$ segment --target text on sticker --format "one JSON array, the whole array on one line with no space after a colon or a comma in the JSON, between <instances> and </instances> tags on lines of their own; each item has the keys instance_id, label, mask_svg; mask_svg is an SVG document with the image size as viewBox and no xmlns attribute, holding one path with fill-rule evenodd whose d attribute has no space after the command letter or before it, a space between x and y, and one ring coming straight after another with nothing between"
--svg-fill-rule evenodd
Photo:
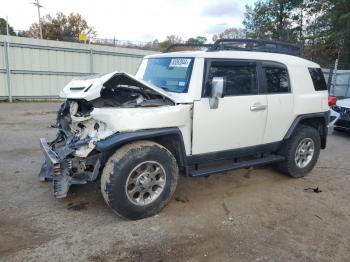
<instances>
[{"instance_id":1,"label":"text on sticker","mask_svg":"<svg viewBox=\"0 0 350 262\"><path fill-rule=\"evenodd\" d=\"M176 59L171 59L171 61L169 65L169 67L188 67L191 61L191 59L179 58L174 58Z\"/></svg>"}]
</instances>

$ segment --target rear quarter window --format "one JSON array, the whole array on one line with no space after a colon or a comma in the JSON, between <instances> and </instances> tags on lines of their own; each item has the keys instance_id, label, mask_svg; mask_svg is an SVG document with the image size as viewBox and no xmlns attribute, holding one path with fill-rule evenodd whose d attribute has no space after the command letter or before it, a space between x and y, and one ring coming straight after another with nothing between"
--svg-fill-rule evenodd
<instances>
[{"instance_id":1,"label":"rear quarter window","mask_svg":"<svg viewBox=\"0 0 350 262\"><path fill-rule=\"evenodd\" d=\"M314 88L316 91L320 91L327 90L327 87L325 79L322 71L321 68L308 68L309 70L309 72L313 82Z\"/></svg>"}]
</instances>

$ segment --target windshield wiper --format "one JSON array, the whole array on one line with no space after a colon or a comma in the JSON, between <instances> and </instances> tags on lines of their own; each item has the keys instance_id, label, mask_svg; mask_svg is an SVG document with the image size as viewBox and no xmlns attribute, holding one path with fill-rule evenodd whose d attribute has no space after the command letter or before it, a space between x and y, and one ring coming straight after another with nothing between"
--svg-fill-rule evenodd
<instances>
[{"instance_id":1,"label":"windshield wiper","mask_svg":"<svg viewBox=\"0 0 350 262\"><path fill-rule=\"evenodd\" d=\"M167 87L160 86L162 87L159 87L168 92L179 93L184 93L182 91L178 91L170 89Z\"/></svg>"},{"instance_id":2,"label":"windshield wiper","mask_svg":"<svg viewBox=\"0 0 350 262\"><path fill-rule=\"evenodd\" d=\"M168 92L174 92L167 87L161 86L159 87Z\"/></svg>"}]
</instances>

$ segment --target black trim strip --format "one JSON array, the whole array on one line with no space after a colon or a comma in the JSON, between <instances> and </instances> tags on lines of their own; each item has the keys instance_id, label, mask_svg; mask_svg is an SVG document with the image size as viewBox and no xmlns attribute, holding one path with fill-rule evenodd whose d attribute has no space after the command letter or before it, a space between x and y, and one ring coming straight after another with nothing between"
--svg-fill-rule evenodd
<instances>
[{"instance_id":1,"label":"black trim strip","mask_svg":"<svg viewBox=\"0 0 350 262\"><path fill-rule=\"evenodd\" d=\"M262 153L272 152L276 151L282 142L281 140L280 142L276 142L265 144L255 146L240 148L230 150L220 151L208 153L192 155L187 157L187 161L189 165L199 164L204 163L220 160L230 159L247 156Z\"/></svg>"},{"instance_id":2,"label":"black trim strip","mask_svg":"<svg viewBox=\"0 0 350 262\"><path fill-rule=\"evenodd\" d=\"M206 176L211 175L217 173L225 172L248 167L264 165L276 162L282 161L285 159L283 156L275 155L271 155L269 156L260 158L252 159L254 160L242 161L237 163L233 162L208 168L205 168L197 170L191 170L190 172L190 176L195 176L193 177L202 176Z\"/></svg>"}]
</instances>

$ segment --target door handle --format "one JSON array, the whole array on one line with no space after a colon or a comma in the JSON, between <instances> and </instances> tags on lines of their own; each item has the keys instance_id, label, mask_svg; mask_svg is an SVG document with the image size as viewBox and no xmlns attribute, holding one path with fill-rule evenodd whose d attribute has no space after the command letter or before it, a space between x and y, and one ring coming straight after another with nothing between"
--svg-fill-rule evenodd
<instances>
[{"instance_id":1,"label":"door handle","mask_svg":"<svg viewBox=\"0 0 350 262\"><path fill-rule=\"evenodd\" d=\"M258 111L265 110L267 107L267 105L263 105L259 103L257 103L252 106L250 108L251 111Z\"/></svg>"}]
</instances>

